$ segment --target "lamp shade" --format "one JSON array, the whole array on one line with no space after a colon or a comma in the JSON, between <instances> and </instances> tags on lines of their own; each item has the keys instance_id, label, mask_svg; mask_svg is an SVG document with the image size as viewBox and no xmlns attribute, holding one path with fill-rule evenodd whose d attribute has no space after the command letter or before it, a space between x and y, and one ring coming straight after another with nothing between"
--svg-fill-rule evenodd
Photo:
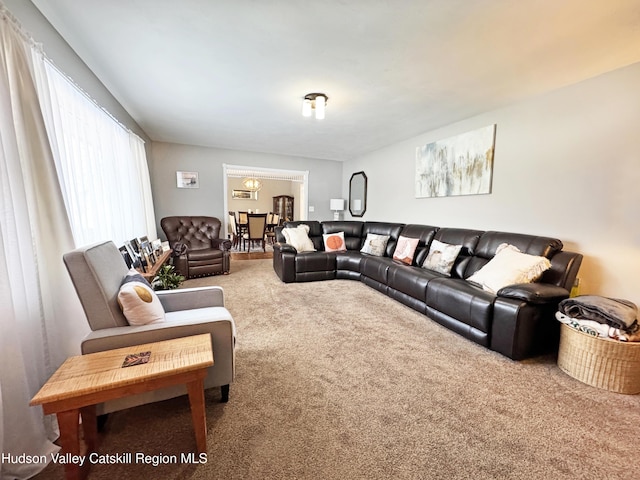
<instances>
[{"instance_id":1,"label":"lamp shade","mask_svg":"<svg viewBox=\"0 0 640 480\"><path fill-rule=\"evenodd\" d=\"M259 179L251 177L248 177L243 179L242 183L244 187L245 188L250 191L259 191L262 187L262 183Z\"/></svg>"},{"instance_id":2,"label":"lamp shade","mask_svg":"<svg viewBox=\"0 0 640 480\"><path fill-rule=\"evenodd\" d=\"M344 209L344 199L330 199L330 210L337 211L343 211Z\"/></svg>"}]
</instances>

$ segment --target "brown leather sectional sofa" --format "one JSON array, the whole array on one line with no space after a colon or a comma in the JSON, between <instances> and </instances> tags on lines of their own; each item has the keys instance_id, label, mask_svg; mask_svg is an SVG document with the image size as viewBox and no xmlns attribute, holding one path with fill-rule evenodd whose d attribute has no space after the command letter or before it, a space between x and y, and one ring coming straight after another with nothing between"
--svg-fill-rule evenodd
<instances>
[{"instance_id":1,"label":"brown leather sectional sofa","mask_svg":"<svg viewBox=\"0 0 640 480\"><path fill-rule=\"evenodd\" d=\"M288 222L276 229L273 263L274 269L279 278L285 283L339 279L358 280L418 311L439 323L473 341L515 360L519 360L540 354L557 351L560 326L554 317L559 302L568 297L582 261L582 255L562 250L562 241L553 238L523 234L395 223L350 221L305 222ZM493 294L466 280L493 258L499 245L505 243L514 245L523 253L547 257L552 265L535 283L510 285ZM434 239L445 243L463 246L454 264L450 277L420 267L428 254L430 245ZM295 227L301 223L309 225L309 236L317 251L298 253L293 246L285 243L282 228ZM420 239L411 266L392 259L398 238L402 236ZM383 257L362 254L360 250L368 233L390 236ZM324 252L323 234L344 232L346 252Z\"/></svg>"}]
</instances>

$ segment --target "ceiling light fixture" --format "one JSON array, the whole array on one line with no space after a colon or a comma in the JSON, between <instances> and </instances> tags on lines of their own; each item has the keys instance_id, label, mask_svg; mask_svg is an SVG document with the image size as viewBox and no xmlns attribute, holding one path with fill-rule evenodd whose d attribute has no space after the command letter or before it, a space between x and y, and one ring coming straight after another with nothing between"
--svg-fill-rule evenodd
<instances>
[{"instance_id":1,"label":"ceiling light fixture","mask_svg":"<svg viewBox=\"0 0 640 480\"><path fill-rule=\"evenodd\" d=\"M259 191L262 187L262 182L258 179L254 177L247 177L242 180L242 183L245 188L250 191L255 192Z\"/></svg>"},{"instance_id":2,"label":"ceiling light fixture","mask_svg":"<svg viewBox=\"0 0 640 480\"><path fill-rule=\"evenodd\" d=\"M320 120L325 118L325 110L326 104L328 100L328 95L321 93L311 93L304 96L303 100L302 111L302 115L305 117L310 117L315 109L315 118Z\"/></svg>"}]
</instances>

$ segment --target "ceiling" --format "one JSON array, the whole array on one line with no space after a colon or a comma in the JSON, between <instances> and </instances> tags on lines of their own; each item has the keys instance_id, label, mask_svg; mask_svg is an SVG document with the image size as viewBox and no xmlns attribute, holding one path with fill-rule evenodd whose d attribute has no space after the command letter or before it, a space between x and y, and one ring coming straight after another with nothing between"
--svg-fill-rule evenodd
<instances>
[{"instance_id":1,"label":"ceiling","mask_svg":"<svg viewBox=\"0 0 640 480\"><path fill-rule=\"evenodd\" d=\"M144 130L151 140L345 161L418 134L640 61L640 0L329 0L315 1L283 0L58 0L31 0ZM301 98L309 92L324 92L329 96L326 119L303 118L301 114Z\"/></svg>"}]
</instances>

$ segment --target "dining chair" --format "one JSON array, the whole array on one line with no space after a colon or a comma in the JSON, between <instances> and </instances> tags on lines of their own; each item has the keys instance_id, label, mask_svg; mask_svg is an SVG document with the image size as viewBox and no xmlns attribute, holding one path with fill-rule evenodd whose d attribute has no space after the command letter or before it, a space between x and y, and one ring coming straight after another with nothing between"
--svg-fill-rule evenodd
<instances>
[{"instance_id":1,"label":"dining chair","mask_svg":"<svg viewBox=\"0 0 640 480\"><path fill-rule=\"evenodd\" d=\"M267 221L266 238L270 244L275 244L275 228L277 225L277 219L278 215L272 212L268 214Z\"/></svg>"},{"instance_id":2,"label":"dining chair","mask_svg":"<svg viewBox=\"0 0 640 480\"><path fill-rule=\"evenodd\" d=\"M248 215L248 211L238 211L237 224L236 224L239 237L243 239L245 234L247 233Z\"/></svg>"},{"instance_id":3,"label":"dining chair","mask_svg":"<svg viewBox=\"0 0 640 480\"><path fill-rule=\"evenodd\" d=\"M247 214L247 232L243 236L243 242L248 242L248 251L250 252L252 243L259 242L261 243L263 251L266 251L266 246L265 237L267 221L267 213L262 214Z\"/></svg>"},{"instance_id":4,"label":"dining chair","mask_svg":"<svg viewBox=\"0 0 640 480\"><path fill-rule=\"evenodd\" d=\"M229 212L229 232L231 236L232 248L237 248L239 242L238 231L236 223L236 218L234 212Z\"/></svg>"}]
</instances>

